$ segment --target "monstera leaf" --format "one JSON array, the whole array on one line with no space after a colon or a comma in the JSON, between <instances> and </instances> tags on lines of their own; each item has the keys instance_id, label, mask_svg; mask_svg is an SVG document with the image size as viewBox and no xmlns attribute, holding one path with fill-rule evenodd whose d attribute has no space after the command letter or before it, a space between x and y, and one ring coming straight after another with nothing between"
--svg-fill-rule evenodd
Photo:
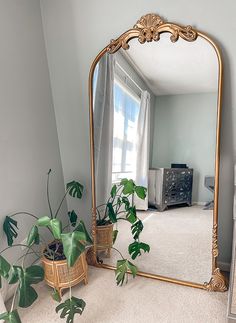
<instances>
[{"instance_id":1,"label":"monstera leaf","mask_svg":"<svg viewBox=\"0 0 236 323\"><path fill-rule=\"evenodd\" d=\"M134 193L135 185L133 180L131 179L126 181L126 178L124 182L124 180L120 182L122 183L121 184L124 186L122 192L125 196L126 195L133 194Z\"/></svg>"},{"instance_id":2,"label":"monstera leaf","mask_svg":"<svg viewBox=\"0 0 236 323\"><path fill-rule=\"evenodd\" d=\"M126 284L128 280L128 274L129 270L132 274L133 278L136 276L138 270L136 266L126 259L121 259L123 260L119 260L118 259L115 273L116 275L116 281L118 286L122 286L124 283L126 277Z\"/></svg>"},{"instance_id":3,"label":"monstera leaf","mask_svg":"<svg viewBox=\"0 0 236 323\"><path fill-rule=\"evenodd\" d=\"M53 235L55 239L60 239L61 237L62 228L62 224L60 220L53 218L55 219L51 219L47 216L40 217L37 221L38 226L47 227L49 227L52 231Z\"/></svg>"},{"instance_id":4,"label":"monstera leaf","mask_svg":"<svg viewBox=\"0 0 236 323\"><path fill-rule=\"evenodd\" d=\"M16 228L17 229L18 229L17 225L17 221L8 216L6 216L6 217L3 224L3 229L7 237L8 246L12 246L15 237L16 238L18 235Z\"/></svg>"},{"instance_id":5,"label":"monstera leaf","mask_svg":"<svg viewBox=\"0 0 236 323\"><path fill-rule=\"evenodd\" d=\"M86 241L86 237L85 233L76 231L73 231L75 232L61 234L61 236L63 247L64 255L66 256L67 260L68 266L71 267L73 266L80 255L84 252L85 248L84 244L81 243L81 241Z\"/></svg>"},{"instance_id":6,"label":"monstera leaf","mask_svg":"<svg viewBox=\"0 0 236 323\"><path fill-rule=\"evenodd\" d=\"M1 277L5 278L6 280L9 276L9 272L11 268L11 266L7 261L7 260L0 255L0 288L2 287L1 284Z\"/></svg>"},{"instance_id":7,"label":"monstera leaf","mask_svg":"<svg viewBox=\"0 0 236 323\"><path fill-rule=\"evenodd\" d=\"M112 203L108 202L110 203L107 203L108 213L109 219L110 219L112 223L116 223L117 221L116 213L115 213Z\"/></svg>"},{"instance_id":8,"label":"monstera leaf","mask_svg":"<svg viewBox=\"0 0 236 323\"><path fill-rule=\"evenodd\" d=\"M66 323L73 323L74 321L74 316L77 314L82 314L86 305L86 304L84 301L84 300L76 298L77 297L72 296L71 299L67 299L67 300L56 307L56 312L62 311L60 315L60 318L66 318L67 316Z\"/></svg>"},{"instance_id":9,"label":"monstera leaf","mask_svg":"<svg viewBox=\"0 0 236 323\"><path fill-rule=\"evenodd\" d=\"M79 223L77 226L74 231L76 231L84 233L86 238L85 241L90 244L94 243L93 242L93 241L89 233L88 232L84 223L81 219Z\"/></svg>"},{"instance_id":10,"label":"monstera leaf","mask_svg":"<svg viewBox=\"0 0 236 323\"><path fill-rule=\"evenodd\" d=\"M73 181L69 183L68 183L66 187L68 191L70 196L79 198L80 200L82 197L83 189L83 185L78 182L74 181Z\"/></svg>"},{"instance_id":11,"label":"monstera leaf","mask_svg":"<svg viewBox=\"0 0 236 323\"><path fill-rule=\"evenodd\" d=\"M42 267L35 265L34 265L25 269L19 266L15 266L14 273L14 279L19 281L18 292L19 297L19 301L18 305L21 307L25 308L31 306L38 296L36 292L32 286L30 285L35 284L36 284L40 282L44 279L44 271Z\"/></svg>"},{"instance_id":12,"label":"monstera leaf","mask_svg":"<svg viewBox=\"0 0 236 323\"><path fill-rule=\"evenodd\" d=\"M40 241L39 233L38 231L38 227L34 225L30 231L28 235L27 241L27 245L30 246L32 246L34 244L38 245Z\"/></svg>"},{"instance_id":13,"label":"monstera leaf","mask_svg":"<svg viewBox=\"0 0 236 323\"><path fill-rule=\"evenodd\" d=\"M0 320L4 320L7 323L21 323L21 321L17 310L15 310L11 312L7 312L0 314Z\"/></svg>"},{"instance_id":14,"label":"monstera leaf","mask_svg":"<svg viewBox=\"0 0 236 323\"><path fill-rule=\"evenodd\" d=\"M115 183L112 187L111 192L110 194L112 198L114 198L117 192L117 186Z\"/></svg>"},{"instance_id":15,"label":"monstera leaf","mask_svg":"<svg viewBox=\"0 0 236 323\"><path fill-rule=\"evenodd\" d=\"M113 244L114 244L117 238L118 234L118 230L113 230L112 235Z\"/></svg>"},{"instance_id":16,"label":"monstera leaf","mask_svg":"<svg viewBox=\"0 0 236 323\"><path fill-rule=\"evenodd\" d=\"M122 180L121 178L120 185L124 186L125 185L126 185L129 180L127 178L123 178Z\"/></svg>"},{"instance_id":17,"label":"monstera leaf","mask_svg":"<svg viewBox=\"0 0 236 323\"><path fill-rule=\"evenodd\" d=\"M131 207L130 207L126 216L127 220L132 224L134 224L136 222L137 218L136 214L136 210L135 206Z\"/></svg>"},{"instance_id":18,"label":"monstera leaf","mask_svg":"<svg viewBox=\"0 0 236 323\"><path fill-rule=\"evenodd\" d=\"M143 229L143 224L141 220L138 220L138 221L134 223L131 227L131 231L134 239L136 240L140 237L139 236Z\"/></svg>"},{"instance_id":19,"label":"monstera leaf","mask_svg":"<svg viewBox=\"0 0 236 323\"><path fill-rule=\"evenodd\" d=\"M127 212L130 206L130 202L129 199L125 196L123 196L121 200L121 202L125 205L125 209Z\"/></svg>"},{"instance_id":20,"label":"monstera leaf","mask_svg":"<svg viewBox=\"0 0 236 323\"><path fill-rule=\"evenodd\" d=\"M135 188L135 192L140 199L144 200L146 198L147 188L146 188L142 186L136 186Z\"/></svg>"},{"instance_id":21,"label":"monstera leaf","mask_svg":"<svg viewBox=\"0 0 236 323\"><path fill-rule=\"evenodd\" d=\"M9 272L9 276L8 283L10 284L14 284L19 280L18 275L18 269L16 268L22 268L19 266L15 266L13 265L10 270Z\"/></svg>"},{"instance_id":22,"label":"monstera leaf","mask_svg":"<svg viewBox=\"0 0 236 323\"><path fill-rule=\"evenodd\" d=\"M137 256L141 256L141 250L143 250L145 252L149 252L150 250L150 246L148 244L141 242L136 241L134 242L133 243L129 245L128 250L130 255L133 260L137 258Z\"/></svg>"},{"instance_id":23,"label":"monstera leaf","mask_svg":"<svg viewBox=\"0 0 236 323\"><path fill-rule=\"evenodd\" d=\"M74 228L76 225L78 216L77 215L73 209L72 211L68 212L68 216L71 224Z\"/></svg>"}]
</instances>

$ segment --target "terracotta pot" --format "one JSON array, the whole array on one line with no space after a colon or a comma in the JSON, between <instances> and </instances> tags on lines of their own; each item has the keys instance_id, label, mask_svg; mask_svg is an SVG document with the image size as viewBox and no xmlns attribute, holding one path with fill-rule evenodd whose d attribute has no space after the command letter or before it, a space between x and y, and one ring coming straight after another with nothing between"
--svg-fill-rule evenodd
<instances>
[{"instance_id":1,"label":"terracotta pot","mask_svg":"<svg viewBox=\"0 0 236 323\"><path fill-rule=\"evenodd\" d=\"M108 257L110 257L110 254L113 243L113 224L110 224L106 225L96 226L96 246L98 251L104 251L106 252Z\"/></svg>"},{"instance_id":2,"label":"terracotta pot","mask_svg":"<svg viewBox=\"0 0 236 323\"><path fill-rule=\"evenodd\" d=\"M62 290L78 284L79 282L84 281L84 285L88 283L88 266L86 260L85 253L82 253L75 263L73 267L67 267L67 260L60 260L54 261L50 260L43 256L41 260L44 268L45 274L44 281L50 286L58 290L59 294L62 295Z\"/></svg>"}]
</instances>

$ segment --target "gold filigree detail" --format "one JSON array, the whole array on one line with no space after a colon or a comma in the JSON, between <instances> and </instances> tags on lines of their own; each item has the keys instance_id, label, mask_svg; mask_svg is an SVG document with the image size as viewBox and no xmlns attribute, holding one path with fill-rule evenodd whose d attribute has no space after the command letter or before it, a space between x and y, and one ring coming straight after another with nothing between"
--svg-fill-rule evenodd
<instances>
[{"instance_id":1,"label":"gold filigree detail","mask_svg":"<svg viewBox=\"0 0 236 323\"><path fill-rule=\"evenodd\" d=\"M216 268L213 272L212 276L209 282L210 283L204 283L204 285L205 289L209 291L224 292L228 290L228 284L226 279L224 275L221 273L219 268Z\"/></svg>"},{"instance_id":2,"label":"gold filigree detail","mask_svg":"<svg viewBox=\"0 0 236 323\"><path fill-rule=\"evenodd\" d=\"M111 40L110 46L109 44L106 50L110 53L114 53L121 48L125 50L129 49L129 41L134 38L138 38L139 41L142 45L146 42L158 41L160 38L160 34L166 32L171 34L170 40L175 43L180 37L185 40L191 42L196 40L198 35L196 31L190 26L185 27L175 24L165 22L161 17L155 14L148 14L141 17L134 26L134 27L123 34L116 40Z\"/></svg>"},{"instance_id":3,"label":"gold filigree detail","mask_svg":"<svg viewBox=\"0 0 236 323\"><path fill-rule=\"evenodd\" d=\"M216 224L215 223L213 227L212 242L212 254L214 258L218 257L219 254L218 245L217 231L218 225Z\"/></svg>"},{"instance_id":4,"label":"gold filigree detail","mask_svg":"<svg viewBox=\"0 0 236 323\"><path fill-rule=\"evenodd\" d=\"M92 211L92 224L91 233L93 241L93 246L89 248L86 254L87 263L90 265L97 265L97 257L96 252L97 254L96 241L96 208L93 208Z\"/></svg>"},{"instance_id":5,"label":"gold filigree detail","mask_svg":"<svg viewBox=\"0 0 236 323\"><path fill-rule=\"evenodd\" d=\"M141 17L134 26L133 28L135 29L139 29L140 30L140 34L138 38L139 42L142 44L146 42L157 41L160 39L160 35L158 31L158 27L164 24L164 22L161 18L161 17L155 14L148 14L146 15Z\"/></svg>"}]
</instances>

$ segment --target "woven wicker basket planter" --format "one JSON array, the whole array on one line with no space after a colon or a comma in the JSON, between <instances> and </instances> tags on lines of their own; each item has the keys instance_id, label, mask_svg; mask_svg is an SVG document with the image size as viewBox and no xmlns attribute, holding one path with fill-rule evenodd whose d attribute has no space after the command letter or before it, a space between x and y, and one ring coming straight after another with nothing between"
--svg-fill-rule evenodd
<instances>
[{"instance_id":1,"label":"woven wicker basket planter","mask_svg":"<svg viewBox=\"0 0 236 323\"><path fill-rule=\"evenodd\" d=\"M67 261L65 260L52 261L43 256L41 260L44 268L45 274L44 278L46 283L50 286L58 290L59 294L62 295L62 290L76 285L82 281L86 284L88 283L88 266L86 260L85 253L82 253L74 265L74 266L69 268L67 265Z\"/></svg>"},{"instance_id":2,"label":"woven wicker basket planter","mask_svg":"<svg viewBox=\"0 0 236 323\"><path fill-rule=\"evenodd\" d=\"M108 257L110 257L110 254L113 243L113 224L107 224L109 225L97 226L96 227L96 246L98 251L104 251L106 252Z\"/></svg>"}]
</instances>

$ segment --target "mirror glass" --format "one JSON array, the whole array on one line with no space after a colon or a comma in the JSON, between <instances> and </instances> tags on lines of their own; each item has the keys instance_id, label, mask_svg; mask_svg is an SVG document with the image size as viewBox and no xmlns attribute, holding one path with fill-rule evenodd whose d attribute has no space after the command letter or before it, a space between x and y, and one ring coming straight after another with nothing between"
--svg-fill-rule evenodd
<instances>
[{"instance_id":1,"label":"mirror glass","mask_svg":"<svg viewBox=\"0 0 236 323\"><path fill-rule=\"evenodd\" d=\"M95 67L93 78L93 104L96 204L104 208L113 184L119 183L122 178L133 179L136 185L148 187L146 199L134 198L129 202L135 204L138 217L142 220L144 228L138 241L147 243L151 250L132 260L128 252L128 247L133 241L130 221L120 221L112 226L114 230L118 229L119 233L112 249L105 247L107 241L101 224L98 245L98 256L105 264L114 265L121 257L117 249L137 266L140 271L192 282L202 283L210 280L212 261L212 234L214 195L215 153L217 118L218 64L216 53L210 43L199 36L193 43L180 39L175 43L170 42L170 34L164 33L158 42L140 44L136 38L129 42L130 48L126 50L120 49L114 54L106 53Z\"/></svg>"}]
</instances>

